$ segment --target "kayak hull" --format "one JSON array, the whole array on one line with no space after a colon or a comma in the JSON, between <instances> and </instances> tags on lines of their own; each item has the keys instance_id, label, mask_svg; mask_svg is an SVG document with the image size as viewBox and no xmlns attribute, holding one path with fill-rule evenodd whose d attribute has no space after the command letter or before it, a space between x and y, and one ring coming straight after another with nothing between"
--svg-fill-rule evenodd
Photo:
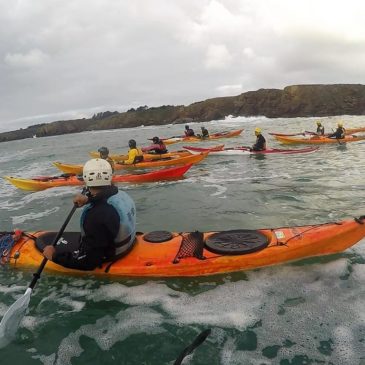
<instances>
[{"instance_id":1,"label":"kayak hull","mask_svg":"<svg viewBox=\"0 0 365 365\"><path fill-rule=\"evenodd\" d=\"M188 151L181 150L177 151L172 151L165 154L151 154L145 153L143 154L144 158L144 160L148 161L159 160L169 157L183 157L191 155L192 154ZM123 161L128 159L128 155L109 154L109 157L116 162L118 162ZM99 152L93 151L88 153L90 154L89 155L94 158L99 158L100 156Z\"/></svg>"},{"instance_id":2,"label":"kayak hull","mask_svg":"<svg viewBox=\"0 0 365 365\"><path fill-rule=\"evenodd\" d=\"M197 142L210 141L218 139L227 138L237 137L243 132L243 128L238 130L230 131L231 132L219 133L212 134L208 137L204 138L200 138L195 136L191 137L173 138L165 139L163 140L165 144L171 144L181 142Z\"/></svg>"},{"instance_id":3,"label":"kayak hull","mask_svg":"<svg viewBox=\"0 0 365 365\"><path fill-rule=\"evenodd\" d=\"M139 233L135 244L131 252L111 265L107 263L91 272L96 275L136 277L190 277L201 276L255 269L261 267L280 264L305 258L332 254L340 252L350 247L365 237L364 216L358 219L310 226L289 227L270 229L263 229L256 231L267 237L268 245L259 251L240 255L224 255L215 253L205 247L203 251L204 260L193 257L182 258L177 261L175 259L180 247L184 234L174 233L172 238L163 243L152 243L145 241L144 234ZM24 237L13 247L11 257L17 251L21 254L16 262L16 268L27 267L38 267L43 257L37 249L32 238ZM85 273L77 270L68 269L49 261L45 269L61 273ZM215 232L208 232L203 234L205 240ZM45 232L34 232L35 237ZM15 264L14 259L10 259L10 264Z\"/></svg>"},{"instance_id":4,"label":"kayak hull","mask_svg":"<svg viewBox=\"0 0 365 365\"><path fill-rule=\"evenodd\" d=\"M25 179L13 177L3 177L9 182L20 189L28 191L41 191L49 188L67 186L75 186L84 185L84 181L79 179L74 175L67 177L42 177L42 179ZM193 164L188 164L186 165L152 171L147 173L139 174L114 175L112 179L112 183L140 183L157 181L181 178L190 168Z\"/></svg>"},{"instance_id":5,"label":"kayak hull","mask_svg":"<svg viewBox=\"0 0 365 365\"><path fill-rule=\"evenodd\" d=\"M315 132L306 131L302 132L288 134L282 133L272 133L274 132L269 133L270 135L277 136L291 136L308 135L308 136L318 134ZM365 132L365 127L361 127L357 128L346 128L345 133L347 135L348 135L361 132ZM324 136L329 135L329 133L328 133Z\"/></svg>"},{"instance_id":6,"label":"kayak hull","mask_svg":"<svg viewBox=\"0 0 365 365\"><path fill-rule=\"evenodd\" d=\"M345 136L344 138L340 139L324 137L320 136L316 136L309 138L298 138L287 136L280 136L276 135L274 136L280 143L287 144L341 144L349 142L355 142L363 140L365 140L365 136Z\"/></svg>"},{"instance_id":7,"label":"kayak hull","mask_svg":"<svg viewBox=\"0 0 365 365\"><path fill-rule=\"evenodd\" d=\"M250 151L248 147L239 147L225 148L221 150L212 150L208 148L200 148L188 146L183 147L188 150L193 154L197 154L203 152L209 152L209 155L213 156L236 155L246 155L277 154L281 155L307 153L311 153L317 151L320 147L310 147L299 149L268 149L261 151Z\"/></svg>"},{"instance_id":8,"label":"kayak hull","mask_svg":"<svg viewBox=\"0 0 365 365\"><path fill-rule=\"evenodd\" d=\"M170 166L182 165L191 164L195 164L200 162L209 154L206 152L198 155L194 155L190 154L189 156L181 157L169 158L165 160L152 161L148 162L142 162L131 165L115 164L114 167L115 170L130 169L137 169L150 168ZM82 174L83 165L71 164L66 164L58 162L53 162L53 165L63 172L70 174Z\"/></svg>"}]
</instances>

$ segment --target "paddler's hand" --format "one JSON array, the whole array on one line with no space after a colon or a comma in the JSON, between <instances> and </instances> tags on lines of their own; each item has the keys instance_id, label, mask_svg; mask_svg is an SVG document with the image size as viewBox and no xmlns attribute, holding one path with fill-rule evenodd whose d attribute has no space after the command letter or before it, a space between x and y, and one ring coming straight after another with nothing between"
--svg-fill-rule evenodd
<instances>
[{"instance_id":1,"label":"paddler's hand","mask_svg":"<svg viewBox=\"0 0 365 365\"><path fill-rule=\"evenodd\" d=\"M84 195L80 194L77 194L73 199L73 203L79 207L81 207L86 204L88 203L88 197Z\"/></svg>"},{"instance_id":2,"label":"paddler's hand","mask_svg":"<svg viewBox=\"0 0 365 365\"><path fill-rule=\"evenodd\" d=\"M51 245L47 245L43 250L43 254L48 260L52 261L54 253L55 253L55 248Z\"/></svg>"}]
</instances>

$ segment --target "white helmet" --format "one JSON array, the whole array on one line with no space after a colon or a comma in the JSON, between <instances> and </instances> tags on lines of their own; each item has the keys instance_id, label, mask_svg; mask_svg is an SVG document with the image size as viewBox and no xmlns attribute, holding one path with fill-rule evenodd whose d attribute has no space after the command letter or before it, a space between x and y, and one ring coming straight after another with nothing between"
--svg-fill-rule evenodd
<instances>
[{"instance_id":1,"label":"white helmet","mask_svg":"<svg viewBox=\"0 0 365 365\"><path fill-rule=\"evenodd\" d=\"M112 175L112 170L111 166L109 162L103 159L98 158L96 159L92 159L86 162L83 168L83 178L86 184L86 186L91 187L106 186L111 185Z\"/></svg>"}]
</instances>

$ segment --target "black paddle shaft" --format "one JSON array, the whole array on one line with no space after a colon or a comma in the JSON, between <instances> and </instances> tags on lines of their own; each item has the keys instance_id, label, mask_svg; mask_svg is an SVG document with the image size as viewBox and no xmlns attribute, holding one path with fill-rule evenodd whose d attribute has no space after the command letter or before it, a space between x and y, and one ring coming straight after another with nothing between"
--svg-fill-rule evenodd
<instances>
[{"instance_id":1,"label":"black paddle shaft","mask_svg":"<svg viewBox=\"0 0 365 365\"><path fill-rule=\"evenodd\" d=\"M66 227L73 215L78 206L74 205L72 209L66 219L60 230L56 236L52 244L54 246L56 245L58 241L61 237ZM36 273L33 274L33 278L29 286L32 290L35 286L48 260L46 257L44 257Z\"/></svg>"},{"instance_id":2,"label":"black paddle shaft","mask_svg":"<svg viewBox=\"0 0 365 365\"><path fill-rule=\"evenodd\" d=\"M54 246L56 245L58 241L61 237L65 229L72 217L77 208L76 204L75 203L72 209L66 219L55 238L52 244ZM36 273L33 274L33 278L29 286L32 290L35 286L48 260L48 259L44 257ZM84 188L81 194L85 194L86 188Z\"/></svg>"},{"instance_id":3,"label":"black paddle shaft","mask_svg":"<svg viewBox=\"0 0 365 365\"><path fill-rule=\"evenodd\" d=\"M182 362L185 357L190 354L199 346L204 342L211 332L211 329L207 329L200 333L197 337L193 342L192 344L185 348L176 360L175 359L174 365L181 365Z\"/></svg>"}]
</instances>

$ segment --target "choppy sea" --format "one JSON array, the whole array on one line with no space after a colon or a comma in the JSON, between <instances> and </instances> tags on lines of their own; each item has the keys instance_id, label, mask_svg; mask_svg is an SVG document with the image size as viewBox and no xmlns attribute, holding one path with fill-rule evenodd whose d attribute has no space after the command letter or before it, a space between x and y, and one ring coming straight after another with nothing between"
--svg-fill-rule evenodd
<instances>
[{"instance_id":1,"label":"choppy sea","mask_svg":"<svg viewBox=\"0 0 365 365\"><path fill-rule=\"evenodd\" d=\"M95 277L89 273L82 276L63 276L45 271L34 290L28 310L14 341L0 351L0 364L55 365L117 364L132 365L172 365L179 354L202 331L209 328L212 332L205 342L184 360L183 364L196 365L276 364L285 365L314 364L365 365L365 244L363 240L350 249L340 254L243 272L205 277L168 279ZM209 157L189 171L183 180L119 186L135 199L139 231L166 230L176 231L250 229L321 223L364 215L365 142L321 146L319 150L313 154ZM50 162L84 163L88 158L88 152L104 145L114 152L126 152L129 138L135 138L139 145L146 145L153 136L167 137L182 134L184 125L163 126L91 132L0 143L0 176L11 175L22 177L60 174ZM62 187L33 193L20 191L2 179L0 190L0 231L19 228L29 231L41 229L58 231L72 206L72 197L80 188ZM227 146L250 145L255 141L254 127L261 127L270 147L285 148L269 136L268 132L289 133L315 129L315 118L276 119L258 118L229 118L203 124L212 132L245 128L240 138L221 140ZM32 271L19 268L0 267L0 317L24 292L32 277ZM364 117L342 116L321 119L327 131L335 128L338 121L343 120L346 128L365 126ZM78 230L80 211L69 222L68 230ZM180 149L182 145L171 145L169 150ZM197 131L202 125L191 123Z\"/></svg>"}]
</instances>

